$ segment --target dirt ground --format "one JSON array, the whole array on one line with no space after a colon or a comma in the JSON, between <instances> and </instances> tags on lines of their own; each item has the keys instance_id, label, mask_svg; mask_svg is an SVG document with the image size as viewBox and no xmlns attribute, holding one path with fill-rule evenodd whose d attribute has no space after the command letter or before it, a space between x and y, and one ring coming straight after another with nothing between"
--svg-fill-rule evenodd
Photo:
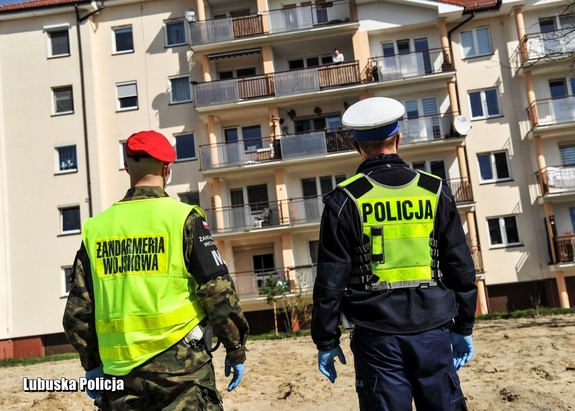
<instances>
[{"instance_id":1,"label":"dirt ground","mask_svg":"<svg viewBox=\"0 0 575 411\"><path fill-rule=\"evenodd\" d=\"M529 410L551 411L562 410L575 410L575 314L530 319L485 321L477 323L474 335L476 353L474 359L459 371L470 411ZM249 343L245 377L240 386L231 393L223 392L225 411L261 411L265 410L284 411L295 409L299 411L326 410L333 411L358 410L357 401L353 387L353 357L349 348L349 334L343 337L343 346L348 365L337 364L338 378L333 385L318 372L316 364L316 350L309 337L276 341L257 341ZM84 392L43 392L27 393L23 391L23 378L77 379L84 374L77 360L0 369L0 410L85 410L94 411L90 400ZM217 350L214 359L220 389L227 387L228 379L223 376L224 350Z\"/></svg>"}]
</instances>

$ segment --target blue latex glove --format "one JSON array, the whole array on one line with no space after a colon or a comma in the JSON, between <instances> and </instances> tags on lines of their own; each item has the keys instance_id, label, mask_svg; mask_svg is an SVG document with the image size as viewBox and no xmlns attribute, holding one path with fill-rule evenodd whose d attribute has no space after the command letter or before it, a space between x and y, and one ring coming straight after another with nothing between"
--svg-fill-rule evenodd
<instances>
[{"instance_id":1,"label":"blue latex glove","mask_svg":"<svg viewBox=\"0 0 575 411\"><path fill-rule=\"evenodd\" d=\"M318 351L318 367L321 373L325 375L333 384L337 376L337 371L336 373L334 358L338 357L341 363L345 365L346 364L346 360L342 350L340 346L328 351Z\"/></svg>"},{"instance_id":2,"label":"blue latex glove","mask_svg":"<svg viewBox=\"0 0 575 411\"><path fill-rule=\"evenodd\" d=\"M95 380L96 378L100 378L104 377L103 366L104 365L100 365L100 366L92 370L86 372L85 376L87 380ZM89 397L93 399L95 399L101 394L103 394L103 391L92 391L87 388L86 387L86 392Z\"/></svg>"},{"instance_id":3,"label":"blue latex glove","mask_svg":"<svg viewBox=\"0 0 575 411\"><path fill-rule=\"evenodd\" d=\"M452 346L454 366L458 370L472 359L474 352L473 340L471 335L465 336L455 332L450 332Z\"/></svg>"},{"instance_id":4,"label":"blue latex glove","mask_svg":"<svg viewBox=\"0 0 575 411\"><path fill-rule=\"evenodd\" d=\"M225 375L226 377L230 376L230 372L234 371L233 372L233 376L231 381L227 388L229 392L230 391L234 390L240 383L243 377L245 370L245 366L243 363L239 364L232 364L226 357L225 364Z\"/></svg>"}]
</instances>

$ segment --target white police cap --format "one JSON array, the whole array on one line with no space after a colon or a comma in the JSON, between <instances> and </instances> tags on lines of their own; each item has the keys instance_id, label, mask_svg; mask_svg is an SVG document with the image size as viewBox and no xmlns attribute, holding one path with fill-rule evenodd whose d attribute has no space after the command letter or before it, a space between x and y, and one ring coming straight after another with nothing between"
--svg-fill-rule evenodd
<instances>
[{"instance_id":1,"label":"white police cap","mask_svg":"<svg viewBox=\"0 0 575 411\"><path fill-rule=\"evenodd\" d=\"M342 125L352 128L352 132L355 139L361 141L370 141L384 139L393 135L399 130L399 124L398 120L403 117L406 108L397 100L385 97L372 97L360 101L350 106L345 112L342 118Z\"/></svg>"}]
</instances>

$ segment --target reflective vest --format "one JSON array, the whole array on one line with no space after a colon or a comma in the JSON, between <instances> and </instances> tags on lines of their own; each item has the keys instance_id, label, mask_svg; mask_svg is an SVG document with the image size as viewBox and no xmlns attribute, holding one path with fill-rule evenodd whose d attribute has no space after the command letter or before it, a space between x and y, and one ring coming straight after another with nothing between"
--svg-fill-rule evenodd
<instances>
[{"instance_id":1,"label":"reflective vest","mask_svg":"<svg viewBox=\"0 0 575 411\"><path fill-rule=\"evenodd\" d=\"M371 287L375 290L435 285L437 262L434 258L437 254L436 241L432 236L438 202L441 191L441 180L437 177L426 173L418 172L412 181L402 186L387 186L378 182L363 174L358 174L338 185L354 200L360 214L364 236L370 242L361 248L366 256L363 272L357 272L358 264L353 268L357 271L352 273L352 279L362 278L358 283L376 282L386 284Z\"/></svg>"},{"instance_id":2,"label":"reflective vest","mask_svg":"<svg viewBox=\"0 0 575 411\"><path fill-rule=\"evenodd\" d=\"M183 253L183 229L186 218L193 209L205 218L203 211L198 207L185 204L166 197L116 203L100 214L87 220L83 228L83 240L89 256L94 287L94 308L100 357L106 374L121 376L178 342L206 316L196 294L197 285L186 269Z\"/></svg>"}]
</instances>

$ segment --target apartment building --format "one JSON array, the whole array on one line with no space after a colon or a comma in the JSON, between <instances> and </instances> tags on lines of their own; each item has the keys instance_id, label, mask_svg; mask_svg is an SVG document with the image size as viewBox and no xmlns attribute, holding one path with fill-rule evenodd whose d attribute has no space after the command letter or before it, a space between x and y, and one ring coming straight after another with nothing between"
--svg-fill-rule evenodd
<instances>
[{"instance_id":1,"label":"apartment building","mask_svg":"<svg viewBox=\"0 0 575 411\"><path fill-rule=\"evenodd\" d=\"M288 291L310 293L314 282L323 195L354 173L361 159L351 147L351 133L341 125L341 116L349 105L371 95L397 98L407 109L400 126L404 136L400 154L409 165L441 176L453 192L476 266L480 313L528 308L538 304L568 308L575 300L575 176L575 118L573 61L575 20L565 9L569 1L505 0L501 1L341 0L285 3L279 0L228 1L132 0L81 1L53 0L20 3L0 7L0 262L0 358L57 352L67 348L60 323L69 285L66 280L81 240L81 222L123 197L129 181L123 166L123 143L135 130L154 129L170 138L177 152L172 182L165 190L173 197L205 208L213 235L233 277L254 333L272 329L273 315L265 297L265 280L271 276L287 284ZM344 62L332 62L335 47L345 56Z\"/></svg>"}]
</instances>

